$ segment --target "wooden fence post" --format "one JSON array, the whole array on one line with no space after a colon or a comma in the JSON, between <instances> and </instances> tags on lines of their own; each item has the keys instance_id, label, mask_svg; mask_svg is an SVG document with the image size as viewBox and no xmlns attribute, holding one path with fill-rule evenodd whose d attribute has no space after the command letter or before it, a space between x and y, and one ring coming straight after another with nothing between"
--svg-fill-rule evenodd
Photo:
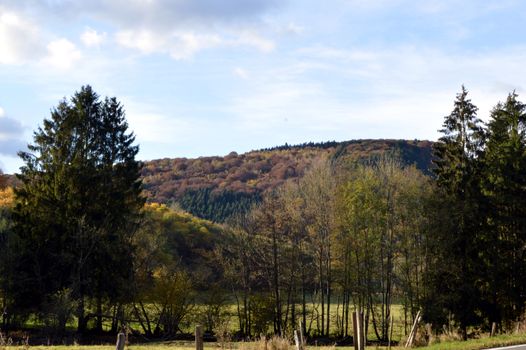
<instances>
[{"instance_id":1,"label":"wooden fence post","mask_svg":"<svg viewBox=\"0 0 526 350\"><path fill-rule=\"evenodd\" d=\"M421 311L419 310L416 316L408 338L405 345L405 348L410 347L412 346L415 336L416 336L417 326L420 320L421 316Z\"/></svg>"},{"instance_id":2,"label":"wooden fence post","mask_svg":"<svg viewBox=\"0 0 526 350\"><path fill-rule=\"evenodd\" d=\"M119 333L117 338L116 349L117 350L124 350L126 338L126 335L123 333Z\"/></svg>"},{"instance_id":3,"label":"wooden fence post","mask_svg":"<svg viewBox=\"0 0 526 350\"><path fill-rule=\"evenodd\" d=\"M196 325L195 330L195 344L196 350L203 350L203 327L200 325Z\"/></svg>"},{"instance_id":4,"label":"wooden fence post","mask_svg":"<svg viewBox=\"0 0 526 350\"><path fill-rule=\"evenodd\" d=\"M364 322L364 314L362 310L359 314L359 320L358 324L359 324L361 330L360 333L360 350L365 350L367 338L366 332L365 328L366 329Z\"/></svg>"},{"instance_id":5,"label":"wooden fence post","mask_svg":"<svg viewBox=\"0 0 526 350\"><path fill-rule=\"evenodd\" d=\"M496 322L493 322L491 328L490 337L494 337L496 333Z\"/></svg>"}]
</instances>

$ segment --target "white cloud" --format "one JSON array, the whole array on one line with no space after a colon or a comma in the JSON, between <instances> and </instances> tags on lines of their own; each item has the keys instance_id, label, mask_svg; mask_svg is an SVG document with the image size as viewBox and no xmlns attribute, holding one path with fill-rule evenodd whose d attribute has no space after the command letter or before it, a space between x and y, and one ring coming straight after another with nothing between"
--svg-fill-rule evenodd
<instances>
[{"instance_id":1,"label":"white cloud","mask_svg":"<svg viewBox=\"0 0 526 350\"><path fill-rule=\"evenodd\" d=\"M142 29L140 30L127 30L116 33L115 40L119 45L126 48L135 49L144 54L163 53L168 54L173 58L177 60L188 59L200 51L217 47L231 47L248 46L253 47L263 52L269 52L273 50L275 45L272 41L264 38L252 32L243 31L230 37L223 37L217 34L202 33L198 33L191 31L175 31L170 34L160 34L154 31Z\"/></svg>"},{"instance_id":2,"label":"white cloud","mask_svg":"<svg viewBox=\"0 0 526 350\"><path fill-rule=\"evenodd\" d=\"M107 34L106 32L100 33L98 32L94 29L87 27L83 33L81 35L81 40L85 46L90 47L98 47L106 40Z\"/></svg>"},{"instance_id":3,"label":"white cloud","mask_svg":"<svg viewBox=\"0 0 526 350\"><path fill-rule=\"evenodd\" d=\"M48 41L48 33L43 32L34 22L24 18L24 13L17 13L0 7L0 64L4 64L19 65L39 62L45 65L63 69L69 69L81 57L81 53L72 42L64 38Z\"/></svg>"},{"instance_id":4,"label":"white cloud","mask_svg":"<svg viewBox=\"0 0 526 350\"><path fill-rule=\"evenodd\" d=\"M144 54L160 53L168 55L177 60L188 59L200 51L212 48L250 46L262 52L271 52L275 47L275 43L261 33L268 30L261 16L280 2L274 0L231 0L226 3L215 0L150 0L146 1L132 0L121 0L107 1L101 0L79 1L45 1L29 0L24 4L18 1L4 0L4 4L26 16L32 16L40 22L82 19L89 19L91 23L105 24L116 30L106 33L87 27L81 34L79 40L86 48L98 47L104 43L109 36L114 37L116 43L123 47L137 50ZM17 63L21 61L21 56L35 58L34 44L40 44L41 56L46 54L46 40L40 37L40 33L33 33L36 27L18 17L14 20L8 16L0 20L0 52L7 53L0 57L0 62ZM80 57L77 48L67 48L63 42L60 48L54 43L49 43L48 50L68 49L66 61L73 62ZM57 31L47 24L46 29L51 31L45 34L50 38L63 37L71 34ZM28 40L21 40L22 35L37 34L30 45L23 45ZM287 31L301 31L300 27L289 22ZM59 57L52 57L47 62L56 62Z\"/></svg>"},{"instance_id":5,"label":"white cloud","mask_svg":"<svg viewBox=\"0 0 526 350\"><path fill-rule=\"evenodd\" d=\"M31 22L25 19L19 14L0 7L0 64L22 64L32 58L41 54L43 50L40 39L40 33L37 27Z\"/></svg>"},{"instance_id":6,"label":"white cloud","mask_svg":"<svg viewBox=\"0 0 526 350\"><path fill-rule=\"evenodd\" d=\"M159 32L169 32L173 30L191 27L213 27L218 24L230 23L233 21L251 23L268 10L277 6L282 1L272 0L231 0L227 1L207 0L146 0L114 0L110 1L104 0L91 0L89 1L33 1L42 11L48 11L62 16L89 15L101 20L107 21L121 29L146 28Z\"/></svg>"},{"instance_id":7,"label":"white cloud","mask_svg":"<svg viewBox=\"0 0 526 350\"><path fill-rule=\"evenodd\" d=\"M243 46L243 45L255 47L257 49L265 53L272 52L275 48L275 44L273 41L263 37L252 31L243 31L231 42L235 46Z\"/></svg>"},{"instance_id":8,"label":"white cloud","mask_svg":"<svg viewBox=\"0 0 526 350\"><path fill-rule=\"evenodd\" d=\"M163 53L167 53L173 58L178 60L191 58L196 52L206 49L221 45L223 41L219 36L215 35L197 34L190 32L176 32L169 35L159 35L154 32L146 30L128 30L117 33L115 38L117 43L124 47L139 50L142 54Z\"/></svg>"},{"instance_id":9,"label":"white cloud","mask_svg":"<svg viewBox=\"0 0 526 350\"><path fill-rule=\"evenodd\" d=\"M47 46L48 54L43 61L45 64L61 70L67 70L71 68L77 60L78 61L82 56L81 53L74 44L65 38L61 38L50 42Z\"/></svg>"},{"instance_id":10,"label":"white cloud","mask_svg":"<svg viewBox=\"0 0 526 350\"><path fill-rule=\"evenodd\" d=\"M170 49L170 56L177 60L190 58L192 56L197 52L202 50L207 49L221 45L223 41L219 36L215 35L197 35L193 33L178 33L173 35L172 45Z\"/></svg>"},{"instance_id":11,"label":"white cloud","mask_svg":"<svg viewBox=\"0 0 526 350\"><path fill-rule=\"evenodd\" d=\"M153 32L146 30L126 30L117 32L115 37L117 44L127 48L136 49L140 51L145 54L149 54L153 53L157 51L166 51L167 42L165 38L157 35Z\"/></svg>"},{"instance_id":12,"label":"white cloud","mask_svg":"<svg viewBox=\"0 0 526 350\"><path fill-rule=\"evenodd\" d=\"M248 79L249 76L247 71L244 69L240 67L235 67L233 71L234 75L235 75L243 79Z\"/></svg>"}]
</instances>

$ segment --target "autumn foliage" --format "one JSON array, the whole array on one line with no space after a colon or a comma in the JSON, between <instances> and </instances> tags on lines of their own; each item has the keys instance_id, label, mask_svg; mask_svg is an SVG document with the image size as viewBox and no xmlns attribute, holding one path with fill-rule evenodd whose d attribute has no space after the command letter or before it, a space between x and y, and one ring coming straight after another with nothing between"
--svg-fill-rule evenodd
<instances>
[{"instance_id":1,"label":"autumn foliage","mask_svg":"<svg viewBox=\"0 0 526 350\"><path fill-rule=\"evenodd\" d=\"M215 221L223 221L236 211L246 211L253 202L259 202L262 195L277 188L289 179L301 178L314 161L324 158L332 159L345 158L355 161L365 161L378 158L385 154L390 153L400 157L405 164L414 164L425 173L429 173L431 162L431 141L384 140L355 140L342 142L310 143L294 146L282 146L240 154L232 152L226 156L201 157L196 159L178 158L153 160L145 163L142 172L144 193L149 201L161 203L178 203L186 210L195 215Z\"/></svg>"}]
</instances>

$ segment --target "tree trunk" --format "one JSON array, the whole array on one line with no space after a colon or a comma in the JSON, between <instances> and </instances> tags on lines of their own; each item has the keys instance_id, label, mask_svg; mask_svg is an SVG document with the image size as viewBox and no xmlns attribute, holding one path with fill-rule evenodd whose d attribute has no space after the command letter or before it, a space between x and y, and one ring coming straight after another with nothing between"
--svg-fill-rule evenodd
<instances>
[{"instance_id":1,"label":"tree trunk","mask_svg":"<svg viewBox=\"0 0 526 350\"><path fill-rule=\"evenodd\" d=\"M85 333L86 329L85 308L84 302L84 298L85 297L81 296L78 301L77 314L78 321L77 332L81 335Z\"/></svg>"},{"instance_id":2,"label":"tree trunk","mask_svg":"<svg viewBox=\"0 0 526 350\"><path fill-rule=\"evenodd\" d=\"M99 334L103 332L103 324L102 305L102 298L99 294L96 299L97 305L96 325L96 329L95 329Z\"/></svg>"},{"instance_id":3,"label":"tree trunk","mask_svg":"<svg viewBox=\"0 0 526 350\"><path fill-rule=\"evenodd\" d=\"M330 315L331 295L331 281L332 283L331 277L332 279L331 272L331 255L330 250L331 250L329 238L327 233L327 251L326 270L327 278L326 282L327 298L327 314L326 331L326 335L329 336L330 334Z\"/></svg>"},{"instance_id":4,"label":"tree trunk","mask_svg":"<svg viewBox=\"0 0 526 350\"><path fill-rule=\"evenodd\" d=\"M276 232L273 232L272 238L273 250L273 273L274 291L274 295L276 304L275 325L275 330L278 335L282 336L282 309L280 297L279 275L278 250Z\"/></svg>"}]
</instances>

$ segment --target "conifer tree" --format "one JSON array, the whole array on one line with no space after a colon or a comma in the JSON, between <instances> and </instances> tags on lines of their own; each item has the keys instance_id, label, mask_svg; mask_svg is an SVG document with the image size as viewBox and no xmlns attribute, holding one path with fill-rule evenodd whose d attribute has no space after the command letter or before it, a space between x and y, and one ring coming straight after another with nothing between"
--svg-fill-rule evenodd
<instances>
[{"instance_id":1,"label":"conifer tree","mask_svg":"<svg viewBox=\"0 0 526 350\"><path fill-rule=\"evenodd\" d=\"M468 92L463 86L462 91L458 94L451 114L445 117L441 137L434 148L435 164L434 172L442 195L450 201L450 229L435 238L437 243L437 267L432 270L435 294L429 296L428 309L437 307L433 305L433 299L440 300L444 303L443 307L451 312L455 316L465 339L467 336L467 327L475 323L475 311L479 305L479 299L475 282L477 273L477 234L480 230L480 220L478 215L480 195L478 179L479 165L479 157L482 149L483 137L484 132L480 121L477 117L477 107L471 103L467 96Z\"/></svg>"},{"instance_id":2,"label":"conifer tree","mask_svg":"<svg viewBox=\"0 0 526 350\"><path fill-rule=\"evenodd\" d=\"M139 147L134 145L135 137L128 129L123 108L115 98L100 99L90 86L83 86L69 101L64 99L51 112L51 118L44 120L43 125L34 134L34 143L28 146L29 152L18 153L25 164L21 169L21 185L16 192L17 202L15 213L16 230L23 243L18 259L17 300L19 307L29 312L42 311L42 306L55 293L68 289L75 300L79 333L85 332L88 319L85 314L87 299L97 301L97 329L102 327L101 305L103 300L115 302L123 298L124 285L132 277L132 258L133 248L130 244L130 239L138 220L139 211L143 204L139 174L141 165L135 159Z\"/></svg>"},{"instance_id":3,"label":"conifer tree","mask_svg":"<svg viewBox=\"0 0 526 350\"><path fill-rule=\"evenodd\" d=\"M488 125L487 144L484 156L483 192L487 200L486 221L488 225L485 237L484 264L486 268L485 278L488 288L483 290L487 301L487 313L489 317L489 323L515 320L523 314L526 300L526 271L525 254L523 248L526 244L526 105L518 101L516 93L511 93L505 103L499 103L492 111Z\"/></svg>"}]
</instances>

